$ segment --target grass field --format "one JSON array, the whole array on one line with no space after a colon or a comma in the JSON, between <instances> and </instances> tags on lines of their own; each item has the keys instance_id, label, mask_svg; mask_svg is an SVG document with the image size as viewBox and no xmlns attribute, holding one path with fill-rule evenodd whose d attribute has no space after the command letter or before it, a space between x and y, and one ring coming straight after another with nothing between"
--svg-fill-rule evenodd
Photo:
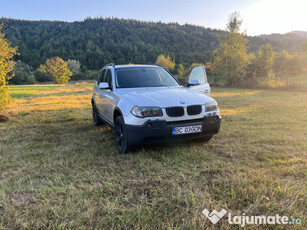
<instances>
[{"instance_id":1,"label":"grass field","mask_svg":"<svg viewBox=\"0 0 307 230\"><path fill-rule=\"evenodd\" d=\"M277 77L277 76L269 78L267 77L261 77L255 78L255 79L258 84L254 86L249 87L252 88L267 89L271 89L274 88L280 90L301 91L306 92L307 90L307 75L305 74L306 75L292 76L291 77L287 76ZM227 77L223 76L213 75L208 75L208 81L210 85L221 86L226 86L227 84Z\"/></svg>"},{"instance_id":2,"label":"grass field","mask_svg":"<svg viewBox=\"0 0 307 230\"><path fill-rule=\"evenodd\" d=\"M212 96L218 101L223 117L220 133L208 143L191 142L143 146L136 152L121 156L116 151L113 133L107 126L95 127L92 123L90 102L92 85L84 84L65 86L15 86L11 88L11 94L15 100L14 104L4 112L11 114L11 121L0 124L0 229L46 229L85 229L89 228L104 229L226 229L235 227L228 224L225 217L215 225L211 224L202 213L203 208L220 211L223 207L234 215L273 215L277 214L302 219L302 224L293 226L293 229L307 229L306 220L307 122L307 93L290 91L248 90L229 88L212 88ZM290 226L268 225L261 228L284 229Z\"/></svg>"}]
</instances>

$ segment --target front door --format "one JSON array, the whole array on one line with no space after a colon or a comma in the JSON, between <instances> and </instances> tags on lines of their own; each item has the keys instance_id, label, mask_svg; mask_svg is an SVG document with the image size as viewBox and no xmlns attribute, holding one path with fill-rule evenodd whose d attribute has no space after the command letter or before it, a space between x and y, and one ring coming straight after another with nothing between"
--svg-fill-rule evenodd
<instances>
[{"instance_id":1,"label":"front door","mask_svg":"<svg viewBox=\"0 0 307 230\"><path fill-rule=\"evenodd\" d=\"M97 80L97 84L95 86L95 101L96 107L98 111L102 116L103 114L103 109L102 100L103 96L102 93L103 95L103 90L99 88L99 85L102 81L103 83L104 74L105 76L106 69L103 69L100 73L100 74Z\"/></svg>"},{"instance_id":2,"label":"front door","mask_svg":"<svg viewBox=\"0 0 307 230\"><path fill-rule=\"evenodd\" d=\"M201 65L193 68L189 76L188 81L189 82L192 80L198 80L200 84L198 85L194 85L190 86L190 90L203 94L207 95L205 96L210 96L210 87L208 82L206 73L205 68L203 65Z\"/></svg>"},{"instance_id":3,"label":"front door","mask_svg":"<svg viewBox=\"0 0 307 230\"><path fill-rule=\"evenodd\" d=\"M112 73L111 69L107 69L103 79L103 82L107 82L109 85L110 89L103 89L102 92L102 105L103 109L102 110L102 114L106 120L107 119L109 122L113 123L113 119L114 103L114 98L112 77Z\"/></svg>"}]
</instances>

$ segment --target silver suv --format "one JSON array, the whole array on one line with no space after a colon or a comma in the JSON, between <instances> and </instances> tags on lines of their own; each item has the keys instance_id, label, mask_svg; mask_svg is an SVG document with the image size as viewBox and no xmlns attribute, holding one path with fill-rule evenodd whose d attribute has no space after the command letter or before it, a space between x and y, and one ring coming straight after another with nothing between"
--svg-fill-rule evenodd
<instances>
[{"instance_id":1,"label":"silver suv","mask_svg":"<svg viewBox=\"0 0 307 230\"><path fill-rule=\"evenodd\" d=\"M185 86L181 86L173 76L162 67L153 65L121 65L107 64L101 71L94 88L92 98L93 118L95 125L107 124L115 129L115 133L116 145L119 153L126 153L132 150L135 146L148 143L187 139L201 138L205 141L209 141L213 135L218 133L220 128L221 118L217 103L214 99L210 97L210 90L204 66L197 66L192 69L187 82Z\"/></svg>"}]
</instances>

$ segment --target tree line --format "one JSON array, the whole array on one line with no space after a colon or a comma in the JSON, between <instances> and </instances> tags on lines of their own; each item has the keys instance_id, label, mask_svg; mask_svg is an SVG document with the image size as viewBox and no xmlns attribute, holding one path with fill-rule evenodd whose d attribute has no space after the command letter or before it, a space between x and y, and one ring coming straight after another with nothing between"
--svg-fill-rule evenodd
<instances>
[{"instance_id":1,"label":"tree line","mask_svg":"<svg viewBox=\"0 0 307 230\"><path fill-rule=\"evenodd\" d=\"M229 18L225 31L207 29L199 26L145 22L131 20L103 18L91 19L73 23L44 21L31 21L8 19L0 19L7 26L0 30L0 108L8 103L7 83L16 84L32 84L39 82L52 81L59 84L66 83L71 79L92 79L96 78L100 68L111 61L117 64L132 63L155 63L160 64L183 81L191 68L199 63L206 64L207 73L227 76L229 85L234 85L250 83L255 84L255 77L260 77L302 74L307 71L307 42L301 44L302 40L296 40L295 46L290 42L288 46L294 53L290 53L285 49L280 50L283 46L275 42L267 43L267 40L248 36L240 31L242 21L238 13L233 13ZM6 37L2 31L7 32Z\"/></svg>"},{"instance_id":2,"label":"tree line","mask_svg":"<svg viewBox=\"0 0 307 230\"><path fill-rule=\"evenodd\" d=\"M256 51L248 53L248 39L240 32L242 21L238 12L234 12L229 17L226 27L227 29L225 34L218 35L219 45L211 58L210 62L207 63L207 68L211 73L226 76L228 81L228 85L240 85L251 86L257 84L255 77L272 77L286 75L297 75L305 73L307 70L307 41L297 54L289 54L285 49L280 52L274 52L272 45L268 43L259 47Z\"/></svg>"},{"instance_id":3,"label":"tree line","mask_svg":"<svg viewBox=\"0 0 307 230\"><path fill-rule=\"evenodd\" d=\"M217 36L224 35L225 31L201 27L187 24L183 26L173 22L168 24L112 18L88 18L83 21L73 22L47 21L32 21L1 18L0 23L4 25L3 30L7 39L11 42L13 47L17 46L20 53L15 59L23 62L35 69L37 68L48 59L54 57L60 57L65 60L79 60L82 66L82 71L99 69L106 64L112 62L117 64L134 63L154 63L158 55L163 54L169 55L177 61L186 67L194 62L201 63L208 63L219 43ZM274 51L280 52L284 49L293 54L299 52L304 40L296 40L290 38L285 40L269 40L269 37L248 37L244 35L248 40L247 46L249 52L254 52L260 47L268 42L272 44Z\"/></svg>"},{"instance_id":4,"label":"tree line","mask_svg":"<svg viewBox=\"0 0 307 230\"><path fill-rule=\"evenodd\" d=\"M132 63L154 63L158 55L163 53L168 54L173 57L180 63L191 64L191 59L200 62L208 61L217 45L216 34L224 31L208 29L201 27L189 25L181 25L174 23L169 24L137 21L112 18L103 18L89 19L79 22L37 21L32 21L8 19L2 18L0 21L4 26L3 31L14 47L18 46L21 55L16 58L36 69L49 58L58 56L65 60L71 59L80 61L83 70L96 70L101 68L106 64L111 62L119 64Z\"/></svg>"}]
</instances>

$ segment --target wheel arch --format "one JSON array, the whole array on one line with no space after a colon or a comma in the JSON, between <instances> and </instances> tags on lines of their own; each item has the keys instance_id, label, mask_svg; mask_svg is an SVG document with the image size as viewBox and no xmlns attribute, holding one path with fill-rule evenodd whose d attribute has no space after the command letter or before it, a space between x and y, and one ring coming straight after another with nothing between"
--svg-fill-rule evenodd
<instances>
[{"instance_id":1,"label":"wheel arch","mask_svg":"<svg viewBox=\"0 0 307 230\"><path fill-rule=\"evenodd\" d=\"M113 121L115 125L115 121L118 116L123 116L122 112L121 111L117 106L114 110L113 115Z\"/></svg>"}]
</instances>

